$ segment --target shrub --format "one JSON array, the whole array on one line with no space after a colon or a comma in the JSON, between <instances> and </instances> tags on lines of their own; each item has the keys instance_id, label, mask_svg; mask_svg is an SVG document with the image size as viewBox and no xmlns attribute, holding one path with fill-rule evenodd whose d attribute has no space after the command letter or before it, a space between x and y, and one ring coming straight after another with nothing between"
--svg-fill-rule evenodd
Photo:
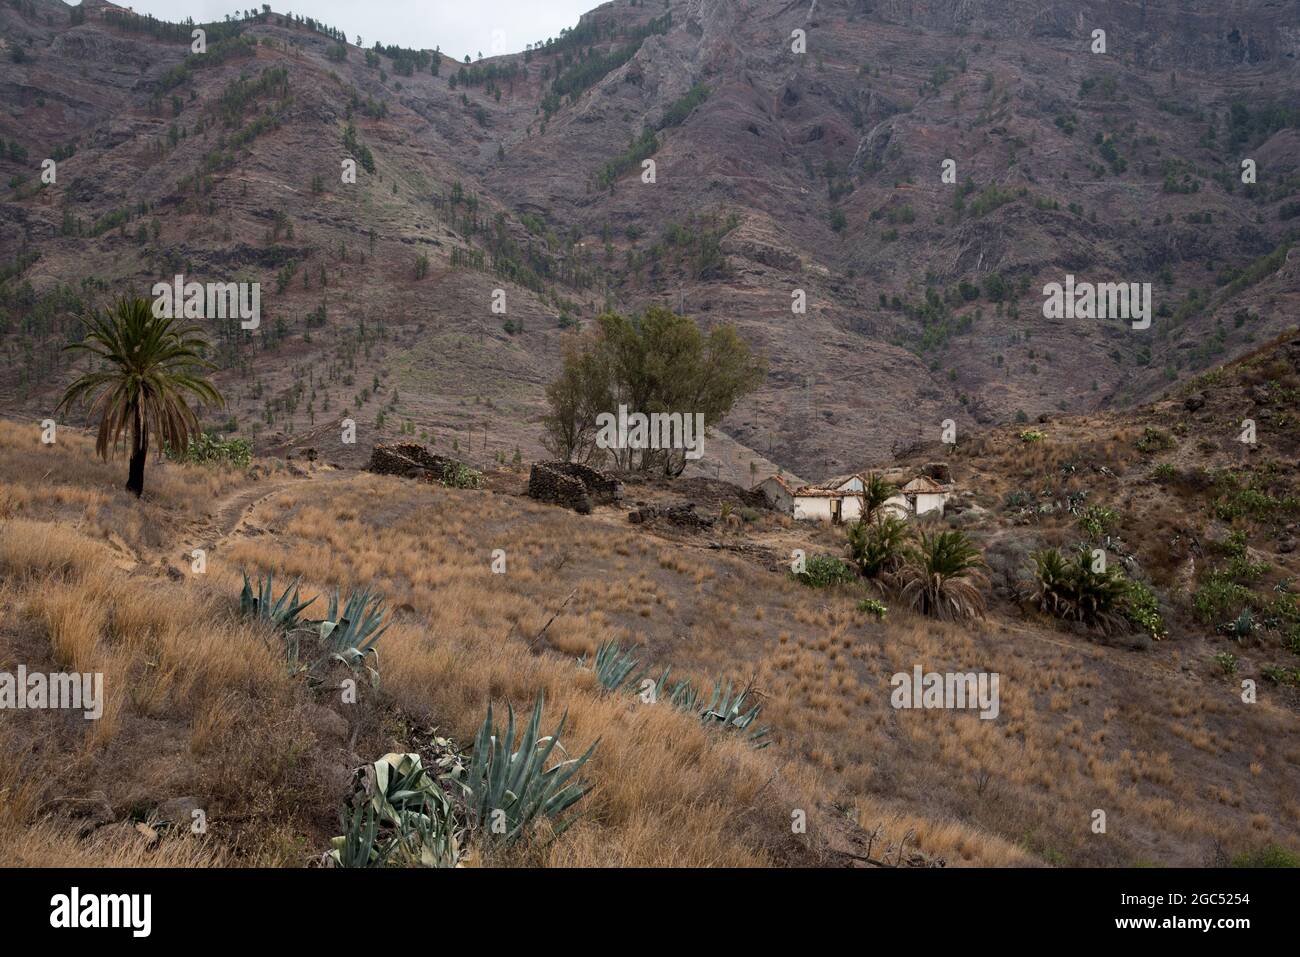
<instances>
[{"instance_id":1,"label":"shrub","mask_svg":"<svg viewBox=\"0 0 1300 957\"><path fill-rule=\"evenodd\" d=\"M1291 851L1277 845L1270 844L1258 849L1240 853L1232 859L1230 866L1240 868L1293 868L1300 867L1300 856Z\"/></svg>"},{"instance_id":2,"label":"shrub","mask_svg":"<svg viewBox=\"0 0 1300 957\"><path fill-rule=\"evenodd\" d=\"M1169 450L1175 448L1177 444L1176 440L1170 435L1162 430L1147 426L1136 444L1137 450L1147 453L1152 453Z\"/></svg>"},{"instance_id":3,"label":"shrub","mask_svg":"<svg viewBox=\"0 0 1300 957\"><path fill-rule=\"evenodd\" d=\"M1155 640L1161 640L1169 634L1159 610L1158 598L1146 584L1127 579L1124 612L1129 621L1143 629Z\"/></svg>"},{"instance_id":4,"label":"shrub","mask_svg":"<svg viewBox=\"0 0 1300 957\"><path fill-rule=\"evenodd\" d=\"M1251 590L1215 570L1207 578L1196 591L1193 597L1193 609L1195 617L1203 623L1209 623L1230 614L1235 614L1253 599Z\"/></svg>"},{"instance_id":5,"label":"shrub","mask_svg":"<svg viewBox=\"0 0 1300 957\"><path fill-rule=\"evenodd\" d=\"M888 609L881 601L868 598L859 602L857 606L857 611L874 615L879 620L883 620L887 615Z\"/></svg>"},{"instance_id":6,"label":"shrub","mask_svg":"<svg viewBox=\"0 0 1300 957\"><path fill-rule=\"evenodd\" d=\"M851 566L839 558L827 555L819 555L807 560L804 571L795 573L794 577L810 587L821 588L853 582L855 576Z\"/></svg>"},{"instance_id":7,"label":"shrub","mask_svg":"<svg viewBox=\"0 0 1300 957\"><path fill-rule=\"evenodd\" d=\"M463 463L447 463L444 467L441 481L443 485L454 488L465 489L477 489L482 487L482 473Z\"/></svg>"},{"instance_id":8,"label":"shrub","mask_svg":"<svg viewBox=\"0 0 1300 957\"><path fill-rule=\"evenodd\" d=\"M1100 537L1112 529L1118 522L1118 514L1113 510L1107 507L1094 505L1086 507L1079 515L1078 524L1081 529L1091 537Z\"/></svg>"},{"instance_id":9,"label":"shrub","mask_svg":"<svg viewBox=\"0 0 1300 957\"><path fill-rule=\"evenodd\" d=\"M1221 652L1214 655L1213 660L1225 674L1230 676L1236 674L1238 669L1238 660L1235 655L1228 652Z\"/></svg>"},{"instance_id":10,"label":"shrub","mask_svg":"<svg viewBox=\"0 0 1300 957\"><path fill-rule=\"evenodd\" d=\"M1286 684L1300 686L1300 668L1288 668L1277 666L1266 666L1261 669L1261 675L1266 679L1276 684Z\"/></svg>"},{"instance_id":11,"label":"shrub","mask_svg":"<svg viewBox=\"0 0 1300 957\"><path fill-rule=\"evenodd\" d=\"M1243 517L1258 521L1265 521L1274 517L1281 513L1293 513L1300 509L1300 500L1293 496L1278 497L1253 487L1232 487L1215 503L1215 515L1226 522Z\"/></svg>"},{"instance_id":12,"label":"shrub","mask_svg":"<svg viewBox=\"0 0 1300 957\"><path fill-rule=\"evenodd\" d=\"M1034 502L1033 496L1029 493L1023 490L1014 490L1005 494L1003 506L1009 509L1023 509L1031 507Z\"/></svg>"},{"instance_id":13,"label":"shrub","mask_svg":"<svg viewBox=\"0 0 1300 957\"><path fill-rule=\"evenodd\" d=\"M1045 433L1037 430L1024 430L1019 433L1020 440L1025 443L1035 443L1043 441L1046 437Z\"/></svg>"},{"instance_id":14,"label":"shrub","mask_svg":"<svg viewBox=\"0 0 1300 957\"><path fill-rule=\"evenodd\" d=\"M219 436L208 432L204 432L191 440L187 447L180 451L167 447L165 453L171 460L193 464L224 464L239 468L246 468L252 463L253 451L250 443L243 439L223 439Z\"/></svg>"}]
</instances>

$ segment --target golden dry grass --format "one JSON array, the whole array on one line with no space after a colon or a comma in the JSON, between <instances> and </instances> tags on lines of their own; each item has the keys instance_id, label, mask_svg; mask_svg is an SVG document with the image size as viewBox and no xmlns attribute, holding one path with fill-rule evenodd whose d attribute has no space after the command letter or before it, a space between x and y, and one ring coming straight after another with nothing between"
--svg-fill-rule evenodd
<instances>
[{"instance_id":1,"label":"golden dry grass","mask_svg":"<svg viewBox=\"0 0 1300 957\"><path fill-rule=\"evenodd\" d=\"M614 520L575 515L503 493L459 492L365 474L293 483L258 503L247 530L215 543L206 574L172 582L160 570L192 545L214 503L200 495L140 504L112 495L98 523L79 523L76 494L60 504L23 497L37 482L0 469L24 503L0 532L0 660L105 672L107 716L90 731L73 721L47 728L31 713L10 734L14 752L0 761L0 792L10 797L0 828L33 834L0 862L47 853L146 862L164 849L70 847L66 823L41 810L55 796L102 790L120 818L181 794L196 794L209 810L213 830L202 847L165 844L178 861L304 864L316 859L334 828L350 767L390 750L412 749L432 730L468 743L491 700L524 709L544 693L548 727L567 711L565 746L574 752L599 738L582 819L558 841L519 847L478 864L726 866L833 863L866 851L853 840L872 833L872 857L888 861L916 850L954 865L1201 863L1214 845L1243 849L1271 841L1294 847L1300 810L1300 750L1279 745L1295 715L1270 698L1243 712L1227 693L1175 668L996 618L970 626L940 625L896 611L882 624L856 611L854 592L816 592L736 557L658 538ZM287 676L266 631L239 623L236 602L242 572L273 571L281 587L299 575L320 616L328 589L371 586L386 596L395 621L380 643L381 688L350 707ZM762 752L709 733L678 711L601 693L591 672L576 663L608 639L636 648L655 672L671 663L674 677L755 683L775 743ZM1001 717L988 723L968 714L893 710L888 678L919 663L929 670L993 670L1002 676ZM128 535L135 562L102 534L145 514L161 539ZM335 741L317 724L321 704L345 715L351 735ZM1091 834L1089 814L1100 806L1113 822L1107 836ZM810 820L807 834L792 833L791 816L802 810ZM491 571L496 548L506 550L506 574Z\"/></svg>"}]
</instances>

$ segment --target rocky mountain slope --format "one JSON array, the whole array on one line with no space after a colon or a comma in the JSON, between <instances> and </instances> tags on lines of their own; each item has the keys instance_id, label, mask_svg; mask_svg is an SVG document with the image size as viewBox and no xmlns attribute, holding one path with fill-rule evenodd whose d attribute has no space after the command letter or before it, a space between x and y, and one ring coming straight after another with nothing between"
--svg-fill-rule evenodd
<instances>
[{"instance_id":1,"label":"rocky mountain slope","mask_svg":"<svg viewBox=\"0 0 1300 957\"><path fill-rule=\"evenodd\" d=\"M541 395L573 334L606 307L632 311L662 301L706 323L733 322L770 358L768 381L724 422L702 465L706 473L743 482L773 466L810 479L884 460L897 445L933 438L947 418L963 429L1049 413L1131 407L1287 328L1300 295L1300 254L1289 248L1300 216L1297 117L1300 4L1251 0L1194 14L1175 2L756 2L709 0L603 4L562 37L526 52L465 65L429 52L357 49L317 25L275 13L208 27L207 53L191 54L189 26L170 28L91 1L77 11L55 0L8 0L0 9L0 336L0 401L8 412L45 418L71 371L59 348L76 330L76 312L129 286L144 294L160 278L261 282L264 321L254 334L213 323L230 408L210 420L273 451L311 444L346 462L379 439L411 434L481 462L539 456ZM1042 287L1070 275L1082 281L1152 283L1153 319L1145 331L1115 319L1044 319ZM337 444L345 409L363 432L356 448ZM341 161L358 161L356 183L342 182ZM42 159L56 161L56 181L42 183ZM1243 183L1243 160L1253 160L1257 182ZM493 312L495 289L504 290L507 313Z\"/></svg>"}]
</instances>

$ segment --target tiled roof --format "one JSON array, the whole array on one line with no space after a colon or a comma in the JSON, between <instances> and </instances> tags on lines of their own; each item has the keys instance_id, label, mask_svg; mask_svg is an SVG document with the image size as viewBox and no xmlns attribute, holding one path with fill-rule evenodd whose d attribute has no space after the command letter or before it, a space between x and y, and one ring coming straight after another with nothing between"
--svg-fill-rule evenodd
<instances>
[{"instance_id":1,"label":"tiled roof","mask_svg":"<svg viewBox=\"0 0 1300 957\"><path fill-rule=\"evenodd\" d=\"M768 481L775 481L788 493L793 494L796 492L783 477L779 475L774 474L762 480L754 486L755 490L759 488Z\"/></svg>"},{"instance_id":2,"label":"tiled roof","mask_svg":"<svg viewBox=\"0 0 1300 957\"><path fill-rule=\"evenodd\" d=\"M905 494L939 494L945 491L944 487L927 476L922 475L914 479L903 487L902 492Z\"/></svg>"},{"instance_id":3,"label":"tiled roof","mask_svg":"<svg viewBox=\"0 0 1300 957\"><path fill-rule=\"evenodd\" d=\"M866 483L866 478L860 473L851 473L833 477L823 482L808 485L803 487L812 492L840 492L842 486L856 479Z\"/></svg>"}]
</instances>

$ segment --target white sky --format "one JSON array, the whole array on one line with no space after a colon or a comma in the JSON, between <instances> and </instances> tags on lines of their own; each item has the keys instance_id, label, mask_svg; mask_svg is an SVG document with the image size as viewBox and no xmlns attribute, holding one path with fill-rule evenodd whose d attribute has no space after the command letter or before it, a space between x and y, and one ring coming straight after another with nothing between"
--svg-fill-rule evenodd
<instances>
[{"instance_id":1,"label":"white sky","mask_svg":"<svg viewBox=\"0 0 1300 957\"><path fill-rule=\"evenodd\" d=\"M605 0L271 0L272 12L310 16L345 31L351 43L360 34L367 48L376 41L415 49L440 47L443 53L460 59L467 54L476 59L480 50L485 56L522 51L526 44L558 36L562 29L576 25L581 14L595 8ZM261 1L240 4L223 0L113 0L121 5L173 22L192 17L196 22L218 20L239 10L261 7Z\"/></svg>"}]
</instances>

